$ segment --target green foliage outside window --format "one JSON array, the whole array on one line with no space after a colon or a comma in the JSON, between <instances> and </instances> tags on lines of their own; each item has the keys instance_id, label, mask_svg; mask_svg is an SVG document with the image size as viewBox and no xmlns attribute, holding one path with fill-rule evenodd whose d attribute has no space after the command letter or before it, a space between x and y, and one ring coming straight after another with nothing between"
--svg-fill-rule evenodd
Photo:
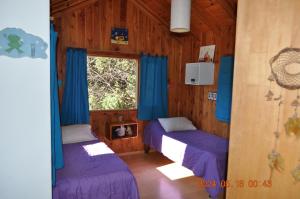
<instances>
[{"instance_id":1,"label":"green foliage outside window","mask_svg":"<svg viewBox=\"0 0 300 199\"><path fill-rule=\"evenodd\" d=\"M137 88L137 61L133 59L102 57L88 56L88 82L89 102L89 106L90 110L105 110L128 109L132 109L136 108Z\"/></svg>"}]
</instances>

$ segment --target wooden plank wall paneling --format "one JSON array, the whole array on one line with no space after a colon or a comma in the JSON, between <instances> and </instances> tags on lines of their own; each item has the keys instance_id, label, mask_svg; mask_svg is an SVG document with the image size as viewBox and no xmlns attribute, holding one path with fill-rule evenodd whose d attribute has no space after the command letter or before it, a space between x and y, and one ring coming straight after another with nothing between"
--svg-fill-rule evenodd
<instances>
[{"instance_id":1,"label":"wooden plank wall paneling","mask_svg":"<svg viewBox=\"0 0 300 199\"><path fill-rule=\"evenodd\" d=\"M156 20L148 13L138 7L130 0L126 1L126 5L120 0L101 0L97 1L90 1L91 4L74 7L58 13L54 15L54 21L56 29L59 33L58 44L58 51L57 55L59 78L63 80L65 75L66 51L66 47L74 47L85 48L96 51L115 52L130 54L139 54L142 52L160 55L167 55L169 64L169 116L184 116L188 117L195 123L197 127L209 132L228 138L229 132L228 125L219 122L214 119L215 103L207 100L207 92L216 90L216 84L213 86L188 86L184 85L185 62L197 62L200 45L212 44L216 43L217 47L215 76L217 77L218 71L218 60L222 54L233 54L234 42L235 26L225 26L220 35L215 34L211 31L199 33L201 39L195 38L192 34L178 35L169 32L168 27ZM110 39L111 29L114 27L124 27L128 28L129 34L129 45L121 45L111 44ZM92 125L100 137L104 136L105 115L114 115L115 112L104 112L99 111L91 113ZM140 122L140 135L134 143L134 147L114 146L114 150L118 152L126 152L134 150L142 150L142 145L141 140L144 123ZM60 99L62 98L63 88L60 88ZM136 115L136 111L130 111L130 115ZM122 8L126 7L126 13Z\"/></svg>"},{"instance_id":2,"label":"wooden plank wall paneling","mask_svg":"<svg viewBox=\"0 0 300 199\"><path fill-rule=\"evenodd\" d=\"M232 26L222 28L222 35L215 35L212 31L201 33L201 41L197 40L192 37L182 39L184 40L183 61L185 64L191 60L195 61L198 57L199 51L199 45L205 45L216 44L215 61L215 73L214 78L215 80L214 85L208 86L192 86L181 84L180 90L181 94L179 102L179 113L192 119L192 120L197 126L199 128L211 133L224 137L229 138L229 127L226 123L220 122L215 118L215 113L216 105L215 101L211 101L207 100L209 91L217 91L217 82L219 70L219 61L221 56L226 55L232 55L234 50L235 40L235 28L236 27ZM184 70L181 74L181 82L184 82Z\"/></svg>"},{"instance_id":3,"label":"wooden plank wall paneling","mask_svg":"<svg viewBox=\"0 0 300 199\"><path fill-rule=\"evenodd\" d=\"M290 172L299 165L300 151L300 140L293 136L287 136L285 130L284 125L287 121L294 113L294 108L290 105L297 95L297 91L289 91L282 88L283 105L281 106L279 128L280 135L277 149L284 159L284 169L282 172L274 171L272 181L272 185L270 188L262 186L263 181L269 179L270 175L269 163L267 158L275 144L274 131L276 131L278 110L278 101L267 101L265 96L269 88L269 81L267 80L271 72L269 63L270 59L282 49L287 47L300 48L300 25L299 21L300 15L300 0L281 0L273 1L249 0L239 1L237 24L237 34L236 53L233 92L232 117L230 140L228 173L227 177L234 187L237 181L245 181L244 188L227 188L227 198L232 199L241 198L246 199L261 198L284 199L282 198L296 199L300 198L300 182L296 183ZM281 88L274 82L271 86L276 98L280 94ZM248 182L250 180L258 181L258 187L249 187ZM299 71L299 64L292 65L294 72ZM292 69L287 68L287 72Z\"/></svg>"}]
</instances>

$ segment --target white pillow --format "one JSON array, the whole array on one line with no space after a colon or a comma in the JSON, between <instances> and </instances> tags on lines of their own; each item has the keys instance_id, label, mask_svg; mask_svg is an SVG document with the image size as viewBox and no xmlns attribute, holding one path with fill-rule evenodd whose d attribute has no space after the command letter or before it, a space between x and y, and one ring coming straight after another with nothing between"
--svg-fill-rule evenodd
<instances>
[{"instance_id":1,"label":"white pillow","mask_svg":"<svg viewBox=\"0 0 300 199\"><path fill-rule=\"evenodd\" d=\"M196 130L196 128L192 123L191 121L184 117L173 117L171 118L159 118L158 120L166 132L177 131L195 130Z\"/></svg>"},{"instance_id":2,"label":"white pillow","mask_svg":"<svg viewBox=\"0 0 300 199\"><path fill-rule=\"evenodd\" d=\"M82 124L80 125L75 125L63 126L62 129L62 138L63 144L67 144L80 142L96 140L98 139L92 134L90 125L86 124Z\"/></svg>"}]
</instances>

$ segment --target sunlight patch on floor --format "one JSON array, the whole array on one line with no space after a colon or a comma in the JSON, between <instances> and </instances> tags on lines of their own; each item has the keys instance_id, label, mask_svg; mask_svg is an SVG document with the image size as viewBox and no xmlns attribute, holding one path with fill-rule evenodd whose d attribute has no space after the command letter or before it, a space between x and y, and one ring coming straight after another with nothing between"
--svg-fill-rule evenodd
<instances>
[{"instance_id":1,"label":"sunlight patch on floor","mask_svg":"<svg viewBox=\"0 0 300 199\"><path fill-rule=\"evenodd\" d=\"M88 154L90 156L94 156L108 154L112 154L114 153L105 143L101 142L93 144L85 145L83 147Z\"/></svg>"},{"instance_id":2,"label":"sunlight patch on floor","mask_svg":"<svg viewBox=\"0 0 300 199\"><path fill-rule=\"evenodd\" d=\"M185 152L187 147L187 144L167 136L163 135L162 140L161 150L162 154L163 154L171 160L178 163L182 164L183 161L185 156Z\"/></svg>"},{"instance_id":3,"label":"sunlight patch on floor","mask_svg":"<svg viewBox=\"0 0 300 199\"><path fill-rule=\"evenodd\" d=\"M193 172L190 170L177 163L173 163L166 165L155 168L171 180L173 181L174 180L180 179L192 176L194 176Z\"/></svg>"}]
</instances>

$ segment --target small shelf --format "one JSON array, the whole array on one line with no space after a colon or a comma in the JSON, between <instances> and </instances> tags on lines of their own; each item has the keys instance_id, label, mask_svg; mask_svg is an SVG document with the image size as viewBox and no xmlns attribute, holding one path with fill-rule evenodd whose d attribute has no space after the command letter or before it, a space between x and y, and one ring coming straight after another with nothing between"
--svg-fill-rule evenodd
<instances>
[{"instance_id":1,"label":"small shelf","mask_svg":"<svg viewBox=\"0 0 300 199\"><path fill-rule=\"evenodd\" d=\"M136 137L138 134L138 123L133 121L124 121L122 122L109 122L107 123L106 138L110 140L113 140L131 138ZM122 133L121 134L124 134L124 135L120 135L120 133L120 132L119 132L122 126L125 128L125 134L124 133L124 132Z\"/></svg>"}]
</instances>

